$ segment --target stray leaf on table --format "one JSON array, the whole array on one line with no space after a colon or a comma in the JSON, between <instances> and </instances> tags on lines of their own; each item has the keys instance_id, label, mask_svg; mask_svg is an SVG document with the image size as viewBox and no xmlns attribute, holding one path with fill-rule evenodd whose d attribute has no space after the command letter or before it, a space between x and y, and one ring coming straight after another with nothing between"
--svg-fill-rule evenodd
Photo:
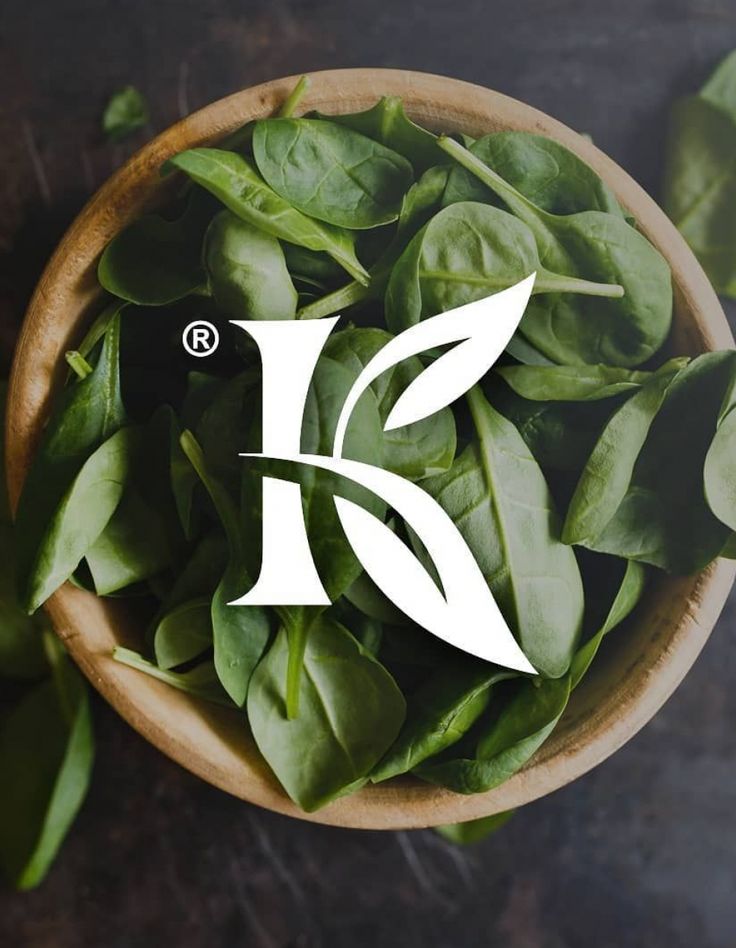
<instances>
[{"instance_id":1,"label":"stray leaf on table","mask_svg":"<svg viewBox=\"0 0 736 948\"><path fill-rule=\"evenodd\" d=\"M117 142L123 139L148 122L149 114L147 103L143 95L134 86L126 86L112 95L105 108L102 118L103 131L111 142Z\"/></svg>"}]
</instances>

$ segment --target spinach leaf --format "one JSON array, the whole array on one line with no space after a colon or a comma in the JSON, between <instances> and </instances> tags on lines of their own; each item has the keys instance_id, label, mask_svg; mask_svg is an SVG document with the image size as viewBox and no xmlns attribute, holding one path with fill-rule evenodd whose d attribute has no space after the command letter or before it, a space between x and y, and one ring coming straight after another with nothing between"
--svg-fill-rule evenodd
<instances>
[{"instance_id":1,"label":"spinach leaf","mask_svg":"<svg viewBox=\"0 0 736 948\"><path fill-rule=\"evenodd\" d=\"M736 413L731 406L725 415L721 415L716 431L706 456L704 470L704 482L706 499L712 512L725 524L736 530Z\"/></svg>"},{"instance_id":2,"label":"spinach leaf","mask_svg":"<svg viewBox=\"0 0 736 948\"><path fill-rule=\"evenodd\" d=\"M218 149L196 148L181 153L169 160L172 166L186 173L190 178L213 194L238 217L276 238L317 251L325 251L359 282L368 283L368 275L355 255L354 238L350 231L340 229L308 217L293 207L266 184L248 160L234 153Z\"/></svg>"},{"instance_id":3,"label":"spinach leaf","mask_svg":"<svg viewBox=\"0 0 736 948\"><path fill-rule=\"evenodd\" d=\"M513 390L523 398L538 401L594 401L625 393L634 393L651 377L651 373L601 365L547 366L520 365L499 367L495 370Z\"/></svg>"},{"instance_id":4,"label":"spinach leaf","mask_svg":"<svg viewBox=\"0 0 736 948\"><path fill-rule=\"evenodd\" d=\"M213 529L199 539L190 556L179 572L162 604L162 614L164 615L187 601L204 596L212 596L227 565L228 553L226 538L219 530Z\"/></svg>"},{"instance_id":5,"label":"spinach leaf","mask_svg":"<svg viewBox=\"0 0 736 948\"><path fill-rule=\"evenodd\" d=\"M715 432L717 416L725 393L731 390L736 369L736 352L726 351L702 354L683 369L670 387L635 465L628 490L616 512L603 531L594 540L584 543L591 549L652 564L673 573L689 575L703 568L720 553L731 531L712 514L706 502L703 485L704 461Z\"/></svg>"},{"instance_id":6,"label":"spinach leaf","mask_svg":"<svg viewBox=\"0 0 736 948\"><path fill-rule=\"evenodd\" d=\"M491 404L508 420L514 425L543 470L580 472L589 456L612 410L611 402L603 399L585 402L535 401L522 398L504 385L497 385L492 378L485 386Z\"/></svg>"},{"instance_id":7,"label":"spinach leaf","mask_svg":"<svg viewBox=\"0 0 736 948\"><path fill-rule=\"evenodd\" d=\"M310 250L295 244L283 243L283 252L288 270L294 280L306 282L315 287L321 287L335 284L344 278L345 272L329 255L324 252Z\"/></svg>"},{"instance_id":8,"label":"spinach leaf","mask_svg":"<svg viewBox=\"0 0 736 948\"><path fill-rule=\"evenodd\" d=\"M263 473L300 483L305 524L315 565L324 587L333 602L348 588L361 572L362 568L342 532L334 501L336 495L352 500L379 518L385 516L385 503L351 482L325 471L304 464L294 465L265 461L258 464L247 465L244 471L242 499L243 507L252 529L260 533L262 509L260 484ZM338 417L354 380L354 373L336 360L323 353L317 365L306 400L302 426L301 449L304 454L327 455L332 453ZM359 402L352 416L345 442L344 457L381 465L383 456L382 427L375 396L370 390ZM296 716L299 691L298 679L308 630L319 610L296 607L278 610L289 636L290 659L287 692L289 717ZM249 548L251 570L255 570L258 547L254 544Z\"/></svg>"},{"instance_id":9,"label":"spinach leaf","mask_svg":"<svg viewBox=\"0 0 736 948\"><path fill-rule=\"evenodd\" d=\"M719 65L700 91L700 97L722 109L736 119L736 52L731 51Z\"/></svg>"},{"instance_id":10,"label":"spinach leaf","mask_svg":"<svg viewBox=\"0 0 736 948\"><path fill-rule=\"evenodd\" d=\"M645 588L646 576L645 567L631 559L625 563L623 578L607 614L599 629L578 650L573 659L570 672L571 690L577 687L596 655L605 636L628 616L640 600Z\"/></svg>"},{"instance_id":11,"label":"spinach leaf","mask_svg":"<svg viewBox=\"0 0 736 948\"><path fill-rule=\"evenodd\" d=\"M520 220L500 209L479 203L465 202L449 206L435 215L412 239L393 268L385 296L386 320L390 330L396 333L417 323L423 318L447 311L511 286L536 271L535 293L591 294L597 296L621 295L621 286L594 283L562 276L545 269L540 262L532 231Z\"/></svg>"},{"instance_id":12,"label":"spinach leaf","mask_svg":"<svg viewBox=\"0 0 736 948\"><path fill-rule=\"evenodd\" d=\"M455 456L456 438L454 417L450 408L444 408L430 417L398 429L383 432L383 467L414 481L444 471L450 466ZM355 379L376 353L393 337L387 332L378 328L353 328L337 333L330 337L325 347L325 355L338 361L352 372ZM398 398L423 370L422 362L417 356L402 362L378 378L371 387L376 399L381 422L383 426Z\"/></svg>"},{"instance_id":13,"label":"spinach leaf","mask_svg":"<svg viewBox=\"0 0 736 948\"><path fill-rule=\"evenodd\" d=\"M519 362L526 365L537 366L549 366L555 364L538 350L519 333L516 333L509 342L506 348L506 353Z\"/></svg>"},{"instance_id":14,"label":"spinach leaf","mask_svg":"<svg viewBox=\"0 0 736 948\"><path fill-rule=\"evenodd\" d=\"M698 95L679 100L671 113L664 181L664 207L692 249L717 290L729 296L736 296L736 215L733 210L736 203L736 69L736 56L732 53L724 61Z\"/></svg>"},{"instance_id":15,"label":"spinach leaf","mask_svg":"<svg viewBox=\"0 0 736 948\"><path fill-rule=\"evenodd\" d=\"M163 404L153 415L143 430L141 444L133 461L125 490L115 511L96 541L87 551L85 559L98 595L108 595L145 580L149 580L176 564L185 542L183 525L191 527L191 509L192 495L197 479L178 443L178 425L173 411Z\"/></svg>"},{"instance_id":16,"label":"spinach leaf","mask_svg":"<svg viewBox=\"0 0 736 948\"><path fill-rule=\"evenodd\" d=\"M441 825L434 827L435 832L448 841L460 845L467 845L479 842L491 835L504 826L509 821L516 811L510 810L489 816L467 821L462 823Z\"/></svg>"},{"instance_id":17,"label":"spinach leaf","mask_svg":"<svg viewBox=\"0 0 736 948\"><path fill-rule=\"evenodd\" d=\"M162 617L156 627L154 635L154 648L157 665L163 669L171 669L195 659L212 646L213 640L211 609L211 598L201 597L181 604Z\"/></svg>"},{"instance_id":18,"label":"spinach leaf","mask_svg":"<svg viewBox=\"0 0 736 948\"><path fill-rule=\"evenodd\" d=\"M95 318L75 351L89 365L89 360L100 342L105 338L111 323L124 309L128 303L119 299L115 299L105 307L99 315ZM84 377L89 373L84 370L81 374L77 372L78 377ZM72 377L73 371L70 366L70 371L68 379ZM69 352L66 356L69 362Z\"/></svg>"},{"instance_id":19,"label":"spinach leaf","mask_svg":"<svg viewBox=\"0 0 736 948\"><path fill-rule=\"evenodd\" d=\"M397 220L403 195L411 183L412 169L408 161L395 151L345 126L329 121L309 119L277 118L257 122L254 130L253 151L258 169L272 189L294 207L311 217L339 227L364 230Z\"/></svg>"},{"instance_id":20,"label":"spinach leaf","mask_svg":"<svg viewBox=\"0 0 736 948\"><path fill-rule=\"evenodd\" d=\"M105 108L102 118L102 128L108 139L112 142L120 141L138 129L147 124L149 117L148 107L144 97L134 86L126 86L112 95Z\"/></svg>"},{"instance_id":21,"label":"spinach leaf","mask_svg":"<svg viewBox=\"0 0 736 948\"><path fill-rule=\"evenodd\" d=\"M210 473L202 450L190 432L185 431L181 438L182 449L208 492L226 534L229 551L228 564L212 599L211 606L215 669L224 689L238 707L244 704L253 671L266 646L270 631L267 613L261 607L228 605L244 593L248 580L244 549L245 541L241 516L226 490Z\"/></svg>"},{"instance_id":22,"label":"spinach leaf","mask_svg":"<svg viewBox=\"0 0 736 948\"><path fill-rule=\"evenodd\" d=\"M593 170L572 152L554 140L533 133L517 131L502 131L483 136L469 147L470 152L541 209L559 215L595 210L611 213L620 217L624 215L614 195ZM467 201L489 202L495 193L463 167L455 167L451 173L445 193L445 204Z\"/></svg>"},{"instance_id":23,"label":"spinach leaf","mask_svg":"<svg viewBox=\"0 0 736 948\"><path fill-rule=\"evenodd\" d=\"M157 510L149 505L144 497L133 485L129 485L122 495L121 500L101 533L85 553L85 560L90 571L97 594L102 596L111 594L156 575L172 564L172 554L165 528Z\"/></svg>"},{"instance_id":24,"label":"spinach leaf","mask_svg":"<svg viewBox=\"0 0 736 948\"><path fill-rule=\"evenodd\" d=\"M688 360L675 359L665 365L657 372L611 416L585 465L570 502L562 533L562 540L567 543L584 543L595 540L612 518L628 490L636 461L644 445L653 422L665 399L668 390Z\"/></svg>"},{"instance_id":25,"label":"spinach leaf","mask_svg":"<svg viewBox=\"0 0 736 948\"><path fill-rule=\"evenodd\" d=\"M396 740L371 774L371 781L378 782L408 772L425 760L439 753L459 740L479 718L489 705L493 685L515 675L482 662L456 661L443 667L438 668L408 701L406 721Z\"/></svg>"},{"instance_id":26,"label":"spinach leaf","mask_svg":"<svg viewBox=\"0 0 736 948\"><path fill-rule=\"evenodd\" d=\"M224 484L233 496L237 496L243 471L241 453L255 448L253 430L257 402L256 393L256 378L252 372L246 370L234 376L220 386L202 412L195 426L196 438L202 447L211 473Z\"/></svg>"},{"instance_id":27,"label":"spinach leaf","mask_svg":"<svg viewBox=\"0 0 736 948\"><path fill-rule=\"evenodd\" d=\"M408 621L406 617L385 595L375 584L366 572L362 572L345 591L344 598L348 602L365 617L380 623L391 623L395 625L403 625Z\"/></svg>"},{"instance_id":28,"label":"spinach leaf","mask_svg":"<svg viewBox=\"0 0 736 948\"><path fill-rule=\"evenodd\" d=\"M581 296L564 292L541 301L531 301L520 328L534 346L556 362L568 364L595 363L628 366L640 364L660 348L669 333L672 315L671 274L666 261L645 237L618 215L591 210L565 215L554 214L542 209L525 197L475 155L451 139L440 138L439 145L495 193L532 231L543 267L562 275L623 286L621 296L592 304Z\"/></svg>"},{"instance_id":29,"label":"spinach leaf","mask_svg":"<svg viewBox=\"0 0 736 948\"><path fill-rule=\"evenodd\" d=\"M151 306L167 305L202 289L206 281L201 259L202 243L207 223L212 215L211 205L202 199L202 192L193 191L181 216L172 220L152 214L141 217L116 236L105 248L98 264L97 275L101 286L115 296L138 305Z\"/></svg>"},{"instance_id":30,"label":"spinach leaf","mask_svg":"<svg viewBox=\"0 0 736 948\"><path fill-rule=\"evenodd\" d=\"M574 655L569 674L559 679L527 679L520 682L513 696L485 725L481 724L474 757L443 757L420 764L414 771L421 778L461 793L485 792L502 783L524 766L552 732L565 709L571 690L578 685L599 649L603 637L629 614L641 597L644 586L644 570L638 563L628 563L620 586L600 628Z\"/></svg>"},{"instance_id":31,"label":"spinach leaf","mask_svg":"<svg viewBox=\"0 0 736 948\"><path fill-rule=\"evenodd\" d=\"M29 690L0 723L0 771L4 778L0 783L0 866L10 882L19 889L31 889L42 881L82 803L88 787L93 757L93 739L87 693L83 680L51 633L45 633L45 643L52 666L52 677Z\"/></svg>"},{"instance_id":32,"label":"spinach leaf","mask_svg":"<svg viewBox=\"0 0 736 948\"><path fill-rule=\"evenodd\" d=\"M422 779L460 793L486 792L504 782L524 765L545 741L558 722L567 704L570 691L570 674L561 678L527 680L521 683L516 693L479 740L475 757L431 760L416 767L414 773Z\"/></svg>"},{"instance_id":33,"label":"spinach leaf","mask_svg":"<svg viewBox=\"0 0 736 948\"><path fill-rule=\"evenodd\" d=\"M254 673L247 701L248 718L257 746L291 798L308 813L318 809L364 780L397 735L405 716L405 700L389 672L357 643L344 627L322 615L313 622L306 641L299 687L299 716L294 719L287 719L285 686L289 647L283 628ZM356 714L356 699L360 707Z\"/></svg>"},{"instance_id":34,"label":"spinach leaf","mask_svg":"<svg viewBox=\"0 0 736 948\"><path fill-rule=\"evenodd\" d=\"M393 267L411 238L438 211L449 173L447 167L435 167L426 171L418 181L414 183L404 195L395 236L370 270L371 281L367 286L355 280L348 284L301 308L297 314L300 319L319 318L339 312L350 306L383 297Z\"/></svg>"},{"instance_id":35,"label":"spinach leaf","mask_svg":"<svg viewBox=\"0 0 736 948\"><path fill-rule=\"evenodd\" d=\"M317 117L347 127L384 145L408 159L412 165L416 174L420 174L441 161L443 156L437 145L437 140L435 135L415 123L407 116L401 98L394 96L384 96L371 108L362 112L328 116L317 114Z\"/></svg>"},{"instance_id":36,"label":"spinach leaf","mask_svg":"<svg viewBox=\"0 0 736 948\"><path fill-rule=\"evenodd\" d=\"M504 615L529 660L542 675L553 677L563 675L569 666L579 636L583 617L583 588L574 554L560 542L560 523L543 475L515 427L492 408L477 388L467 396L478 438L458 457L448 472L426 480L423 485L451 516L472 551Z\"/></svg>"},{"instance_id":37,"label":"spinach leaf","mask_svg":"<svg viewBox=\"0 0 736 948\"><path fill-rule=\"evenodd\" d=\"M219 308L232 319L293 319L296 313L297 295L287 269L283 251L277 239L226 210L216 215L208 228L204 245L204 259L213 296Z\"/></svg>"},{"instance_id":38,"label":"spinach leaf","mask_svg":"<svg viewBox=\"0 0 736 948\"><path fill-rule=\"evenodd\" d=\"M49 422L23 488L16 516L19 596L22 606L33 612L47 596L75 569L76 563L71 564L68 573L60 579L51 577L49 573L54 546L59 540L59 533L52 533L52 524L59 515L61 505L90 454L121 427L125 419L120 393L119 364L119 338L120 318L117 314L109 324L98 360L93 372L66 389L62 394L58 408ZM94 540L106 523L94 524L97 534L89 537L90 542ZM110 448L102 455L110 460ZM84 506L78 515L88 512ZM54 531L60 526L56 520Z\"/></svg>"},{"instance_id":39,"label":"spinach leaf","mask_svg":"<svg viewBox=\"0 0 736 948\"><path fill-rule=\"evenodd\" d=\"M132 458L139 446L139 430L129 427L119 430L93 452L81 468L48 521L45 532L35 553L32 572L28 574L22 593L24 606L32 613L72 575L83 558L91 550L115 512L132 471Z\"/></svg>"}]
</instances>

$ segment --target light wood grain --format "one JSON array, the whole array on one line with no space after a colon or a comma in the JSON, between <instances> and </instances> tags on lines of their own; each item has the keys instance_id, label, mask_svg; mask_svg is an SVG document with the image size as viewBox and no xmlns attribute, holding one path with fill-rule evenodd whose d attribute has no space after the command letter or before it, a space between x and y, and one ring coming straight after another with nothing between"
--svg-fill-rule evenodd
<instances>
[{"instance_id":1,"label":"light wood grain","mask_svg":"<svg viewBox=\"0 0 736 948\"><path fill-rule=\"evenodd\" d=\"M575 696L558 728L527 768L490 793L465 797L406 778L365 789L314 814L304 814L290 802L257 754L241 717L193 700L144 675L111 661L113 644L140 645L142 631L121 602L100 600L68 584L52 597L47 608L56 629L91 682L133 727L170 757L218 787L255 804L317 822L365 828L409 828L461 821L523 805L568 783L611 755L654 715L692 665L718 617L733 581L735 565L721 560L696 577L658 579L633 619L613 636ZM42 276L24 322L12 373L6 429L7 471L11 501L15 505L52 398L61 381L64 351L76 341L98 297L94 270L101 249L122 228L160 200L164 187L157 173L162 161L184 148L211 143L248 120L273 113L293 85L295 76L245 90L212 104L169 129L134 156L89 202L67 233ZM603 178L670 263L674 274L675 316L672 351L691 354L734 345L718 299L686 244L656 204L626 173L588 141L550 117L515 100L471 84L432 75L393 70L366 69L316 73L302 107L336 113L368 108L381 94L401 95L411 117L439 131L461 130L473 136L501 128L536 131L560 141L587 161Z\"/></svg>"}]
</instances>

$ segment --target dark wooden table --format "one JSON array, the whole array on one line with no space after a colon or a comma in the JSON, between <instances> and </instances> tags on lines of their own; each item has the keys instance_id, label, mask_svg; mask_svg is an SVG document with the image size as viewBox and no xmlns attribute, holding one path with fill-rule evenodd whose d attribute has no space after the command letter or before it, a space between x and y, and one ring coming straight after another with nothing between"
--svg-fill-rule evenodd
<instances>
[{"instance_id":1,"label":"dark wooden table","mask_svg":"<svg viewBox=\"0 0 736 948\"><path fill-rule=\"evenodd\" d=\"M736 693L735 600L687 680L646 731L589 776L519 814L502 833L469 850L456 850L429 831L406 833L351 832L306 825L251 808L200 782L154 751L98 699L95 704L98 757L91 793L52 874L38 891L22 896L0 889L0 945L17 948L242 948L381 946L545 948L729 948L736 943ZM586 132L656 195L659 185L667 106L674 96L696 87L719 57L736 45L736 7L731 0L620 0L616 3L572 0L426 0L422 3L285 0L3 0L0 27L0 308L0 348L7 358L28 294L53 245L85 199L146 137L206 102L266 78L322 68L365 65L407 67L458 76L518 96ZM151 126L128 144L108 147L99 134L99 111L110 92L132 81L151 100Z\"/></svg>"}]
</instances>

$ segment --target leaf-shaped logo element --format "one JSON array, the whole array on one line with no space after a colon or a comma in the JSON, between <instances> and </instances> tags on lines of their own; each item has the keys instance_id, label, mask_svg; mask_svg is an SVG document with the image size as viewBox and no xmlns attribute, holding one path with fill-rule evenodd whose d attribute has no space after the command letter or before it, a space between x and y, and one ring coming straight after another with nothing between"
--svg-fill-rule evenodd
<instances>
[{"instance_id":1,"label":"leaf-shaped logo element","mask_svg":"<svg viewBox=\"0 0 736 948\"><path fill-rule=\"evenodd\" d=\"M535 670L522 651L512 634L469 547L450 517L434 499L417 485L391 472L358 461L303 454L299 461L345 476L378 495L404 519L423 543L436 569L444 595L416 556L385 523L352 501L336 496L335 505L346 537L369 576L388 598L410 618L442 640L484 660L534 675Z\"/></svg>"},{"instance_id":2,"label":"leaf-shaped logo element","mask_svg":"<svg viewBox=\"0 0 736 948\"><path fill-rule=\"evenodd\" d=\"M517 329L531 294L535 278L534 272L528 278L503 291L422 321L401 333L384 346L362 370L346 399L337 425L333 450L333 457L341 457L348 423L359 398L381 374L407 358L443 345L461 343L448 352L442 354L409 385L394 405L383 428L388 431L422 420L450 404L474 385L494 364Z\"/></svg>"}]
</instances>

